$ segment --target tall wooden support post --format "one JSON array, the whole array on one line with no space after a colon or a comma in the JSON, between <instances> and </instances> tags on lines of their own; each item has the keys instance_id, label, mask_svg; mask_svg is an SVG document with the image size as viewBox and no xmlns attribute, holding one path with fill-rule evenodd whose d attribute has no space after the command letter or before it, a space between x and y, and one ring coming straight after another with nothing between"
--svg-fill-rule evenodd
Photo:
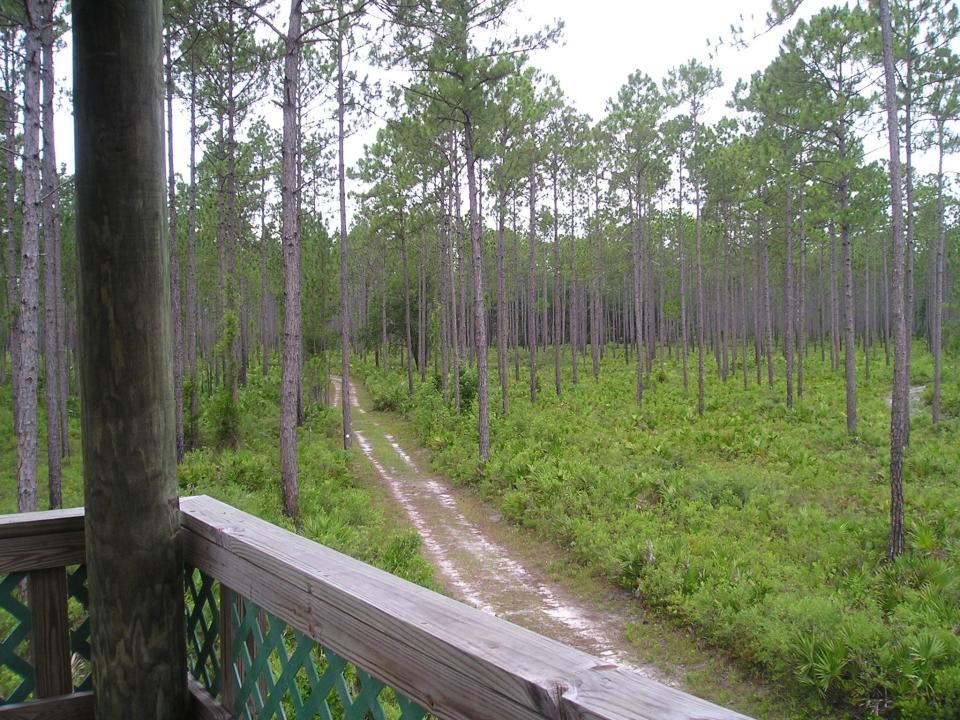
<instances>
[{"instance_id":1,"label":"tall wooden support post","mask_svg":"<svg viewBox=\"0 0 960 720\"><path fill-rule=\"evenodd\" d=\"M176 459L170 305L163 158L161 0L75 0L73 6L75 130L79 288L80 383L82 406L87 552L93 676L98 720L126 719L132 715L157 720L182 720L186 706L184 613Z\"/></svg>"}]
</instances>

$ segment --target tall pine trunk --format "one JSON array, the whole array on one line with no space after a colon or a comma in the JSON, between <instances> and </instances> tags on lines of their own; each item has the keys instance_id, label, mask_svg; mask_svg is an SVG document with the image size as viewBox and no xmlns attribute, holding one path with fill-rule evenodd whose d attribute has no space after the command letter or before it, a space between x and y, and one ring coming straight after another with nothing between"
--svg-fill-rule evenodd
<instances>
[{"instance_id":1,"label":"tall pine trunk","mask_svg":"<svg viewBox=\"0 0 960 720\"><path fill-rule=\"evenodd\" d=\"M527 311L527 343L530 363L529 370L530 386L529 390L531 402L536 402L537 396L537 346L538 342L537 333L536 290L537 283L536 270L536 254L537 244L536 221L536 168L535 161L531 158L528 181L529 226L528 239Z\"/></svg>"},{"instance_id":2,"label":"tall pine trunk","mask_svg":"<svg viewBox=\"0 0 960 720\"><path fill-rule=\"evenodd\" d=\"M474 275L474 319L475 346L477 350L477 385L479 456L483 462L489 458L490 447L487 366L486 315L483 282L483 265L482 232L478 210L474 129L472 118L468 112L464 125L464 144L468 181L470 233Z\"/></svg>"},{"instance_id":3,"label":"tall pine trunk","mask_svg":"<svg viewBox=\"0 0 960 720\"><path fill-rule=\"evenodd\" d=\"M300 356L302 349L300 269L300 229L298 225L296 157L297 151L297 105L299 93L299 65L301 46L301 0L291 0L289 20L285 41L282 110L283 117L281 187L281 226L283 261L284 323L281 381L280 433L280 455L281 485L284 513L295 520L299 515L299 493L297 451L297 426Z\"/></svg>"},{"instance_id":4,"label":"tall pine trunk","mask_svg":"<svg viewBox=\"0 0 960 720\"><path fill-rule=\"evenodd\" d=\"M184 441L190 450L197 447L198 395L197 343L199 328L199 318L196 257L197 223L197 168L196 157L197 135L197 120L196 116L197 100L195 57L191 53L190 62L190 174L188 194L187 267L186 346L186 363L190 381L190 394L189 403L191 428Z\"/></svg>"},{"instance_id":5,"label":"tall pine trunk","mask_svg":"<svg viewBox=\"0 0 960 720\"><path fill-rule=\"evenodd\" d=\"M848 216L849 202L849 181L845 170L838 187L838 199L841 213L840 230L844 287L843 297L844 347L847 431L851 436L857 433L856 365L853 262L852 257L852 243ZM839 151L839 156L842 163L846 161L845 135L841 135Z\"/></svg>"},{"instance_id":6,"label":"tall pine trunk","mask_svg":"<svg viewBox=\"0 0 960 720\"><path fill-rule=\"evenodd\" d=\"M561 350L563 330L563 320L561 286L559 243L559 217L558 174L556 165L554 165L552 177L553 195L553 245L552 249L553 271L552 285L553 303L553 332L554 354L554 370L555 390L558 398L561 394Z\"/></svg>"},{"instance_id":7,"label":"tall pine trunk","mask_svg":"<svg viewBox=\"0 0 960 720\"><path fill-rule=\"evenodd\" d=\"M636 334L637 351L636 366L635 399L638 405L643 402L643 382L644 360L645 356L643 338L643 312L642 301L644 288L642 267L643 263L643 218L642 214L643 200L638 197L636 211L631 210L635 224L633 235L632 261L633 269L633 322Z\"/></svg>"},{"instance_id":8,"label":"tall pine trunk","mask_svg":"<svg viewBox=\"0 0 960 720\"><path fill-rule=\"evenodd\" d=\"M167 105L166 126L167 140L166 144L167 156L168 190L170 277L171 309L174 354L173 358L175 423L175 430L177 457L179 463L183 458L185 450L183 416L183 332L181 319L179 254L177 232L176 182L173 156L173 101L175 89L174 84L170 40L168 35L165 48L166 62L166 97Z\"/></svg>"},{"instance_id":9,"label":"tall pine trunk","mask_svg":"<svg viewBox=\"0 0 960 720\"><path fill-rule=\"evenodd\" d=\"M23 108L24 137L23 176L23 219L20 252L20 287L18 321L20 352L14 393L19 411L15 414L18 458L17 474L18 488L18 508L21 512L37 510L38 452L38 405L37 398L39 367L39 252L40 188L40 94L41 72L40 4L38 0L29 0L27 7L28 18L24 46L24 85Z\"/></svg>"},{"instance_id":10,"label":"tall pine trunk","mask_svg":"<svg viewBox=\"0 0 960 720\"><path fill-rule=\"evenodd\" d=\"M899 126L896 97L896 79L893 54L893 35L889 0L880 0L879 4L885 84L885 108L887 116L888 142L890 165L890 185L893 238L893 272L891 294L894 346L894 371L892 396L890 459L891 504L890 509L890 537L887 558L894 559L904 553L903 465L905 441L905 415L908 410L908 381L907 350L909 321L906 315L904 282L907 250L904 234L902 184L899 151Z\"/></svg>"},{"instance_id":11,"label":"tall pine trunk","mask_svg":"<svg viewBox=\"0 0 960 720\"><path fill-rule=\"evenodd\" d=\"M408 264L406 246L406 241L403 216L401 214L400 223L400 241L402 272L404 308L406 361L407 386L408 394L412 395L414 391L413 368L413 356L410 299Z\"/></svg>"},{"instance_id":12,"label":"tall pine trunk","mask_svg":"<svg viewBox=\"0 0 960 720\"><path fill-rule=\"evenodd\" d=\"M53 120L54 116L53 26L54 0L40 0L40 31L42 51L42 136L43 148L41 190L44 260L44 379L47 435L48 481L49 505L51 509L62 507L61 471L62 443L61 439L63 403L67 402L61 387L61 336L59 325L60 286L58 275L58 258L60 254L60 224Z\"/></svg>"},{"instance_id":13,"label":"tall pine trunk","mask_svg":"<svg viewBox=\"0 0 960 720\"><path fill-rule=\"evenodd\" d=\"M497 349L498 375L501 392L501 405L503 413L507 414L509 407L509 389L507 346L508 316L506 296L505 267L505 252L506 194L501 177L498 185L497 206L496 250L497 294ZM501 175L504 168L500 168Z\"/></svg>"},{"instance_id":14,"label":"tall pine trunk","mask_svg":"<svg viewBox=\"0 0 960 720\"><path fill-rule=\"evenodd\" d=\"M934 424L939 423L941 411L942 355L942 329L944 294L944 263L946 234L943 161L944 157L945 129L943 120L937 120L938 156L937 189L937 235L934 266L934 278L933 309L931 339L934 366L933 391L931 404L932 420Z\"/></svg>"},{"instance_id":15,"label":"tall pine trunk","mask_svg":"<svg viewBox=\"0 0 960 720\"><path fill-rule=\"evenodd\" d=\"M696 218L695 233L697 312L698 377L698 414L702 417L705 407L705 375L704 371L705 335L705 325L706 321L702 266L702 227L700 187L698 182L695 192L695 206Z\"/></svg>"},{"instance_id":16,"label":"tall pine trunk","mask_svg":"<svg viewBox=\"0 0 960 720\"><path fill-rule=\"evenodd\" d=\"M793 408L794 352L794 296L793 287L794 283L793 270L793 203L792 186L788 180L786 191L785 246L785 272L784 283L785 303L784 326L784 345L786 365L786 405L788 410Z\"/></svg>"},{"instance_id":17,"label":"tall pine trunk","mask_svg":"<svg viewBox=\"0 0 960 720\"><path fill-rule=\"evenodd\" d=\"M338 133L338 181L340 232L339 242L340 246L339 268L340 282L341 405L343 442L344 449L350 449L352 444L350 369L350 302L348 282L348 239L346 209L345 142L345 113L346 105L344 81L344 47L345 21L342 2L338 2L338 11L340 18L337 39L337 111ZM301 0L292 0L295 4Z\"/></svg>"}]
</instances>

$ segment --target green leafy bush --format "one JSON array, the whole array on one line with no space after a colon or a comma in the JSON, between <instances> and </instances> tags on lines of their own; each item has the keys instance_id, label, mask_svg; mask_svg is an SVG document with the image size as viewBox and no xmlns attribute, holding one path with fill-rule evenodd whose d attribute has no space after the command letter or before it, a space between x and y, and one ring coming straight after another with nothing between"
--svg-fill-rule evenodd
<instances>
[{"instance_id":1,"label":"green leafy bush","mask_svg":"<svg viewBox=\"0 0 960 720\"><path fill-rule=\"evenodd\" d=\"M678 367L659 363L641 408L634 403L634 371L618 358L604 360L600 380L573 385L566 366L562 397L544 391L531 407L527 383L510 383L510 413L499 413L499 388L491 387L491 458L480 467L476 460L477 421L475 404L465 404L459 415L441 398L438 381L422 387L397 409L407 414L432 452L436 469L457 481L473 485L512 522L534 529L580 563L637 594L642 602L796 695L809 709L807 714L927 720L960 719L960 528L955 520L960 507L958 424L951 414L935 429L924 412L915 418L906 462L908 554L892 565L886 562L890 369L874 361L871 381L859 388L860 435L852 439L845 432L843 377L811 353L806 359L805 392L791 413L784 408L781 363L775 370L780 383L773 389L754 385L755 368L749 367L750 387L745 391L738 377L725 383L707 366L707 413L697 417L695 388L684 392ZM917 346L913 379L926 379L931 362ZM370 372L368 385L388 387L400 377ZM959 391L950 383L944 385L945 409ZM957 377L956 363L951 361L943 377Z\"/></svg>"}]
</instances>

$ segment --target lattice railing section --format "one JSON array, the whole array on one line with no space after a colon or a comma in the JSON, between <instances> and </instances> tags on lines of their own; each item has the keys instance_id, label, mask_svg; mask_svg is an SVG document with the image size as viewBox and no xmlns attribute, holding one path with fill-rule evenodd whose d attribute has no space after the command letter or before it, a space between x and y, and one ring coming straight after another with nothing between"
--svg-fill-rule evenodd
<instances>
[{"instance_id":1,"label":"lattice railing section","mask_svg":"<svg viewBox=\"0 0 960 720\"><path fill-rule=\"evenodd\" d=\"M187 637L189 670L215 696L219 696L227 709L237 718L249 720L424 720L430 717L427 712L405 697L253 603L228 591L222 594L216 581L200 572L188 569L185 575L185 596L187 607ZM226 620L217 601L221 597L229 598L229 647L222 656L220 622ZM224 658L226 674L221 673L217 658Z\"/></svg>"},{"instance_id":2,"label":"lattice railing section","mask_svg":"<svg viewBox=\"0 0 960 720\"><path fill-rule=\"evenodd\" d=\"M29 595L29 572L15 572L0 576L0 705L24 702L34 698L35 672L30 646L33 618L27 599ZM90 674L89 617L85 565L67 568L69 639L74 690L91 689L92 681Z\"/></svg>"},{"instance_id":3,"label":"lattice railing section","mask_svg":"<svg viewBox=\"0 0 960 720\"><path fill-rule=\"evenodd\" d=\"M229 669L234 692L231 710L236 716L251 720L322 718L326 720L421 720L428 716L424 710L337 655L287 625L284 621L260 609L248 600L239 598L230 604L233 635Z\"/></svg>"},{"instance_id":4,"label":"lattice railing section","mask_svg":"<svg viewBox=\"0 0 960 720\"><path fill-rule=\"evenodd\" d=\"M185 572L185 595L188 672L215 697L219 695L221 690L220 645L220 613L217 600L220 585L214 579L198 570L187 568Z\"/></svg>"},{"instance_id":5,"label":"lattice railing section","mask_svg":"<svg viewBox=\"0 0 960 720\"><path fill-rule=\"evenodd\" d=\"M26 583L27 573L9 573L0 580L0 651L0 704L23 702L31 697L34 685L34 671L30 660L29 643L32 621L30 609L23 601L22 591Z\"/></svg>"},{"instance_id":6,"label":"lattice railing section","mask_svg":"<svg viewBox=\"0 0 960 720\"><path fill-rule=\"evenodd\" d=\"M91 655L90 642L90 624L86 566L82 565L67 571L69 634L70 638L71 660L75 690L92 690L92 676L90 662Z\"/></svg>"}]
</instances>

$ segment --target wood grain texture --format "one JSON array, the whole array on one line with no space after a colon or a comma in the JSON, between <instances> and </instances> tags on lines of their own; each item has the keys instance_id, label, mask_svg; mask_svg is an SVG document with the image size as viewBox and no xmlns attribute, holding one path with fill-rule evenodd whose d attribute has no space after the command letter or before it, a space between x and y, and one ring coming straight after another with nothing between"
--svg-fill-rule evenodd
<instances>
[{"instance_id":1,"label":"wood grain texture","mask_svg":"<svg viewBox=\"0 0 960 720\"><path fill-rule=\"evenodd\" d=\"M161 0L75 0L71 3L73 72L78 333L78 374L80 386L91 660L98 720L126 720L140 707L151 720L182 720L187 708L183 565L180 549L170 292L164 177L162 97L163 9Z\"/></svg>"},{"instance_id":2,"label":"wood grain texture","mask_svg":"<svg viewBox=\"0 0 960 720\"><path fill-rule=\"evenodd\" d=\"M84 508L0 515L0 573L4 573L58 567L84 562Z\"/></svg>"},{"instance_id":3,"label":"wood grain texture","mask_svg":"<svg viewBox=\"0 0 960 720\"><path fill-rule=\"evenodd\" d=\"M10 538L61 533L66 532L82 532L84 524L84 508L80 508L0 515L0 539L4 540Z\"/></svg>"},{"instance_id":4,"label":"wood grain texture","mask_svg":"<svg viewBox=\"0 0 960 720\"><path fill-rule=\"evenodd\" d=\"M0 706L0 720L94 720L94 708L93 693L88 691L74 693L20 704Z\"/></svg>"},{"instance_id":5,"label":"wood grain texture","mask_svg":"<svg viewBox=\"0 0 960 720\"><path fill-rule=\"evenodd\" d=\"M393 687L437 715L450 720L485 720L549 718L568 720L733 720L744 716L675 690L395 577L207 497L182 500L186 560Z\"/></svg>"},{"instance_id":6,"label":"wood grain texture","mask_svg":"<svg viewBox=\"0 0 960 720\"><path fill-rule=\"evenodd\" d=\"M52 568L85 563L84 534L81 530L46 534L29 535L20 537L8 537L0 541L0 573L4 573Z\"/></svg>"},{"instance_id":7,"label":"wood grain texture","mask_svg":"<svg viewBox=\"0 0 960 720\"><path fill-rule=\"evenodd\" d=\"M188 717L192 720L233 720L233 716L208 693L206 689L192 677L188 675L187 687L189 694L189 704Z\"/></svg>"},{"instance_id":8,"label":"wood grain texture","mask_svg":"<svg viewBox=\"0 0 960 720\"><path fill-rule=\"evenodd\" d=\"M70 659L69 628L67 612L67 581L65 568L60 567L33 571L29 576L29 599L32 616L31 649L35 671L35 694L37 698L55 697L72 693L73 687Z\"/></svg>"}]
</instances>

